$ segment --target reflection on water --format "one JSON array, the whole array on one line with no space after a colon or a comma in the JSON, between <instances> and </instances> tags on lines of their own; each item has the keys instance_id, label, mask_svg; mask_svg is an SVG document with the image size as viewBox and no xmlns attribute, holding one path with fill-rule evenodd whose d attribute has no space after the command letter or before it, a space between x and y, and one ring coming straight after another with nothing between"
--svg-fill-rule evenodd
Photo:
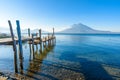
<instances>
[{"instance_id":1,"label":"reflection on water","mask_svg":"<svg viewBox=\"0 0 120 80\"><path fill-rule=\"evenodd\" d=\"M44 46L46 47L42 50L42 46L39 51L37 47L36 46L36 51L34 52L35 56L35 58L29 62L29 65L27 71L25 75L29 76L34 78L36 77L34 77L35 73L40 72L40 66L42 65L42 61L46 58L48 53L54 49L54 45L50 45L52 46L48 45L49 46Z\"/></svg>"},{"instance_id":2,"label":"reflection on water","mask_svg":"<svg viewBox=\"0 0 120 80\"><path fill-rule=\"evenodd\" d=\"M23 59L20 59L20 64L19 69L20 73L19 71L20 75L19 73L19 79L22 79L24 76L24 79L29 79L27 80L32 79L38 79L39 80L41 77L42 79L41 74L42 73L39 73L39 75L37 78L36 76L38 72L40 72L41 68L42 64L42 61L46 58L49 53L49 52L53 52L54 46L55 48L55 42L54 44L48 45L43 45L43 47L41 43L40 45L39 43L40 49L38 49L38 45L36 45L36 50L34 53L31 47L33 46L30 44L29 45L30 52L29 63L27 68L23 68L24 64L23 65L24 61ZM18 74L15 74L17 75L13 75L16 76L18 77ZM33 57L34 55L34 59Z\"/></svg>"},{"instance_id":3,"label":"reflection on water","mask_svg":"<svg viewBox=\"0 0 120 80\"><path fill-rule=\"evenodd\" d=\"M64 80L110 80L119 80L120 78L120 48L120 44L119 39L120 41L120 35L57 35L57 40L56 45L46 46L40 45L35 46L34 55L33 54L32 48L31 45L27 44L25 44L23 45L24 49L24 55L23 53L24 58L23 62L22 60L23 69L19 67L19 73L27 79L32 80L41 80L39 79L46 80L59 80L57 79ZM14 71L13 64L13 57L12 47L8 46L0 46L0 52L1 50L0 55L3 55L3 56L0 56L0 66L0 70L9 70L12 72ZM4 55L2 54L2 53L4 53ZM32 57L34 56L35 58ZM9 60L9 65L8 63Z\"/></svg>"}]
</instances>

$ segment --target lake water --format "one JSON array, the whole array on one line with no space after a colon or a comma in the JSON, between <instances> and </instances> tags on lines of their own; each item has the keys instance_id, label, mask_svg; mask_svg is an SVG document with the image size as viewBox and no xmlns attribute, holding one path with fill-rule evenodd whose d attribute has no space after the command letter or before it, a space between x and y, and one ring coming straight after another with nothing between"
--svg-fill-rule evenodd
<instances>
[{"instance_id":1,"label":"lake water","mask_svg":"<svg viewBox=\"0 0 120 80\"><path fill-rule=\"evenodd\" d=\"M56 35L56 45L45 48L47 49L42 49L42 53L39 49L40 49L40 45L38 45L38 49L35 49L35 59L30 58L30 51L29 44L25 43L23 45L23 53L24 59L23 64L23 68L22 73L19 64L19 57L18 60L18 67L19 73L36 80L42 79L45 80L56 80L60 79L65 80L108 80L119 80L120 78L120 35L116 34L117 35L78 35L80 34L74 35L66 35L62 34L64 35ZM0 71L3 71L14 72L14 58L12 46L6 45L0 45Z\"/></svg>"}]
</instances>

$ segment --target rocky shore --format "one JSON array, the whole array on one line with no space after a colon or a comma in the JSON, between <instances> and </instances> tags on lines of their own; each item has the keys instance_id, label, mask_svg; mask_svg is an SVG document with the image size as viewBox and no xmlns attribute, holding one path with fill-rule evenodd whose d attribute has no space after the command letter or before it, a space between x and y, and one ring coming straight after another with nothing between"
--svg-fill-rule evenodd
<instances>
[{"instance_id":1,"label":"rocky shore","mask_svg":"<svg viewBox=\"0 0 120 80\"><path fill-rule=\"evenodd\" d=\"M11 77L11 74L10 73L6 73L0 72L0 80L18 80L15 78Z\"/></svg>"},{"instance_id":2,"label":"rocky shore","mask_svg":"<svg viewBox=\"0 0 120 80\"><path fill-rule=\"evenodd\" d=\"M20 74L16 74L7 72L2 73L4 72L0 72L0 80L34 80L31 78Z\"/></svg>"}]
</instances>

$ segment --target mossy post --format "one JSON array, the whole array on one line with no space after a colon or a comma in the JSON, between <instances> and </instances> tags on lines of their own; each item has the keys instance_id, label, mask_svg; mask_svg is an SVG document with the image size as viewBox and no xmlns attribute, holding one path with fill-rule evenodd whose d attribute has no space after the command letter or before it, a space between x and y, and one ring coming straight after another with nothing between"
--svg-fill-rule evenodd
<instances>
[{"instance_id":1,"label":"mossy post","mask_svg":"<svg viewBox=\"0 0 120 80\"><path fill-rule=\"evenodd\" d=\"M13 47L14 55L14 63L15 73L19 72L18 71L17 60L17 53L16 42L14 38L13 29L12 30L12 25L9 19L8 22L10 29L12 39L13 43Z\"/></svg>"}]
</instances>

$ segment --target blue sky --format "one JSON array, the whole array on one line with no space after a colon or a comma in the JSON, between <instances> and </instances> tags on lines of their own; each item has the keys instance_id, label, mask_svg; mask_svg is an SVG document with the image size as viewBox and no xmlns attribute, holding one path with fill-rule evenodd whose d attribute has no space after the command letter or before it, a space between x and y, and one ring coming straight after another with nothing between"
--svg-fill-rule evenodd
<instances>
[{"instance_id":1,"label":"blue sky","mask_svg":"<svg viewBox=\"0 0 120 80\"><path fill-rule=\"evenodd\" d=\"M120 0L0 0L0 27L9 28L7 21L7 20L11 20L13 24L13 27L16 28L15 21L16 20L20 20L22 30L23 29L30 27L32 29L38 28L42 28L43 30L52 31L52 28L55 27L56 31L59 31L69 27L74 24L81 23L82 23L91 27L95 29L102 30L112 31L116 32L120 32Z\"/></svg>"}]
</instances>

